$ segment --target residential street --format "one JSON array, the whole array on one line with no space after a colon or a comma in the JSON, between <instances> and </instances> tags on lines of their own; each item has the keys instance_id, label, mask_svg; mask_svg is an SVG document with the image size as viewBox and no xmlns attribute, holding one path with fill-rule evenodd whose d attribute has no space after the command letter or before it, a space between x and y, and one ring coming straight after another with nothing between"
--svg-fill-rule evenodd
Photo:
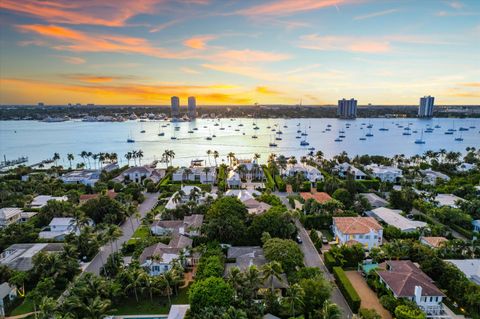
<instances>
[{"instance_id":1,"label":"residential street","mask_svg":"<svg viewBox=\"0 0 480 319\"><path fill-rule=\"evenodd\" d=\"M129 240L132 236L135 230L137 229L141 222L141 218L145 217L146 214L156 206L159 193L144 193L145 199L143 203L138 206L138 210L141 216L140 220L138 220L133 216L126 220L121 226L123 234L113 245L113 251L111 245L107 244L101 247L99 252L85 268L83 272L89 272L94 274L99 275L100 270L104 264L107 260L111 253L116 251L121 249L123 243ZM133 230L132 227L132 222L133 224Z\"/></svg>"},{"instance_id":2,"label":"residential street","mask_svg":"<svg viewBox=\"0 0 480 319\"><path fill-rule=\"evenodd\" d=\"M333 287L331 299L335 303L342 309L342 318L351 319L353 314L348 305L345 299L335 283L333 275L328 271L316 249L302 224L297 220L296 224L298 231L298 233L302 240L301 248L304 254L304 261L307 267L316 267L320 268L323 272L326 278L331 282Z\"/></svg>"}]
</instances>

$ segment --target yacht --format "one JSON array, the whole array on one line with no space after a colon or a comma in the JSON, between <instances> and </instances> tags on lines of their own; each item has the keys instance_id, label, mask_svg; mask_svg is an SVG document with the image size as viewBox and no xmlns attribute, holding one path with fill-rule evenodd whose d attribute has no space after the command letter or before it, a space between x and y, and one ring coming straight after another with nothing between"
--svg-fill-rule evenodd
<instances>
[{"instance_id":1,"label":"yacht","mask_svg":"<svg viewBox=\"0 0 480 319\"><path fill-rule=\"evenodd\" d=\"M276 147L279 146L275 143L274 142L270 142L269 145L269 147Z\"/></svg>"},{"instance_id":2,"label":"yacht","mask_svg":"<svg viewBox=\"0 0 480 319\"><path fill-rule=\"evenodd\" d=\"M252 135L253 140L254 139L257 139L259 137L256 135Z\"/></svg>"},{"instance_id":3,"label":"yacht","mask_svg":"<svg viewBox=\"0 0 480 319\"><path fill-rule=\"evenodd\" d=\"M371 128L369 131L365 136L368 137L373 137L374 136L371 132Z\"/></svg>"},{"instance_id":4,"label":"yacht","mask_svg":"<svg viewBox=\"0 0 480 319\"><path fill-rule=\"evenodd\" d=\"M195 132L193 130L189 130L188 133L191 134Z\"/></svg>"},{"instance_id":5,"label":"yacht","mask_svg":"<svg viewBox=\"0 0 480 319\"><path fill-rule=\"evenodd\" d=\"M314 151L315 149L315 147L309 147L308 150L310 151Z\"/></svg>"},{"instance_id":6,"label":"yacht","mask_svg":"<svg viewBox=\"0 0 480 319\"><path fill-rule=\"evenodd\" d=\"M296 139L300 139L302 137L300 136L296 136Z\"/></svg>"},{"instance_id":7,"label":"yacht","mask_svg":"<svg viewBox=\"0 0 480 319\"><path fill-rule=\"evenodd\" d=\"M212 137L208 136L207 138L206 136L206 140L212 140Z\"/></svg>"},{"instance_id":8,"label":"yacht","mask_svg":"<svg viewBox=\"0 0 480 319\"><path fill-rule=\"evenodd\" d=\"M448 135L453 135L454 132L452 131L447 131L443 134Z\"/></svg>"},{"instance_id":9,"label":"yacht","mask_svg":"<svg viewBox=\"0 0 480 319\"><path fill-rule=\"evenodd\" d=\"M282 140L282 138L280 137L276 137L276 140Z\"/></svg>"},{"instance_id":10,"label":"yacht","mask_svg":"<svg viewBox=\"0 0 480 319\"><path fill-rule=\"evenodd\" d=\"M342 142L342 139L338 138L337 138L333 141L338 142Z\"/></svg>"},{"instance_id":11,"label":"yacht","mask_svg":"<svg viewBox=\"0 0 480 319\"><path fill-rule=\"evenodd\" d=\"M359 140L365 141L366 139L366 137L360 137Z\"/></svg>"},{"instance_id":12,"label":"yacht","mask_svg":"<svg viewBox=\"0 0 480 319\"><path fill-rule=\"evenodd\" d=\"M462 133L461 132L460 136L455 138L455 141L463 141Z\"/></svg>"},{"instance_id":13,"label":"yacht","mask_svg":"<svg viewBox=\"0 0 480 319\"><path fill-rule=\"evenodd\" d=\"M423 130L422 130L420 139L416 139L414 143L417 144L425 144L425 141L423 139Z\"/></svg>"},{"instance_id":14,"label":"yacht","mask_svg":"<svg viewBox=\"0 0 480 319\"><path fill-rule=\"evenodd\" d=\"M131 138L127 138L127 143L135 143L135 140Z\"/></svg>"},{"instance_id":15,"label":"yacht","mask_svg":"<svg viewBox=\"0 0 480 319\"><path fill-rule=\"evenodd\" d=\"M467 131L470 129L465 127L461 127L460 126L459 131Z\"/></svg>"},{"instance_id":16,"label":"yacht","mask_svg":"<svg viewBox=\"0 0 480 319\"><path fill-rule=\"evenodd\" d=\"M306 140L302 140L300 143L301 146L308 146L309 144Z\"/></svg>"}]
</instances>

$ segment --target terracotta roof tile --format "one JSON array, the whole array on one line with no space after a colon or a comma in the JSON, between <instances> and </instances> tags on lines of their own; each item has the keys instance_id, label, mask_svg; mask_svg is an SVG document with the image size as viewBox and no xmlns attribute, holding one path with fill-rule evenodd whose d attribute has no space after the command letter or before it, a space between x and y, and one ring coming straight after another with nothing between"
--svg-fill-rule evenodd
<instances>
[{"instance_id":1,"label":"terracotta roof tile","mask_svg":"<svg viewBox=\"0 0 480 319\"><path fill-rule=\"evenodd\" d=\"M328 194L324 192L318 192L311 194L313 193L305 192L301 192L300 195L304 200L313 199L320 203L323 203L327 201L332 199L332 197Z\"/></svg>"},{"instance_id":2,"label":"terracotta roof tile","mask_svg":"<svg viewBox=\"0 0 480 319\"><path fill-rule=\"evenodd\" d=\"M338 230L344 234L365 234L370 233L371 230L377 231L383 229L381 225L372 217L334 217L333 220Z\"/></svg>"}]
</instances>

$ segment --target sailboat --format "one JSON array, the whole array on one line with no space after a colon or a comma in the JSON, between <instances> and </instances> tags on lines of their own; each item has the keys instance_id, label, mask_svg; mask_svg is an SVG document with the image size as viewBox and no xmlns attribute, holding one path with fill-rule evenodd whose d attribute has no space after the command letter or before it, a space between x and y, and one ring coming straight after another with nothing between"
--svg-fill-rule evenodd
<instances>
[{"instance_id":1,"label":"sailboat","mask_svg":"<svg viewBox=\"0 0 480 319\"><path fill-rule=\"evenodd\" d=\"M384 121L383 124L381 128L379 128L379 131L387 131L390 129L386 128L385 129Z\"/></svg>"},{"instance_id":2,"label":"sailboat","mask_svg":"<svg viewBox=\"0 0 480 319\"><path fill-rule=\"evenodd\" d=\"M455 141L463 141L462 132L461 132L459 137L455 138Z\"/></svg>"},{"instance_id":3,"label":"sailboat","mask_svg":"<svg viewBox=\"0 0 480 319\"><path fill-rule=\"evenodd\" d=\"M141 125L141 129L140 133L145 133L146 132L143 126L143 122Z\"/></svg>"},{"instance_id":4,"label":"sailboat","mask_svg":"<svg viewBox=\"0 0 480 319\"><path fill-rule=\"evenodd\" d=\"M371 128L369 128L369 132L364 136L369 137L373 137L374 136L371 131Z\"/></svg>"},{"instance_id":5,"label":"sailboat","mask_svg":"<svg viewBox=\"0 0 480 319\"><path fill-rule=\"evenodd\" d=\"M269 147L277 147L278 145L274 142L272 141L272 137L271 140L269 144Z\"/></svg>"},{"instance_id":6,"label":"sailboat","mask_svg":"<svg viewBox=\"0 0 480 319\"><path fill-rule=\"evenodd\" d=\"M135 143L135 141L132 136L131 133L131 131L127 139L127 143Z\"/></svg>"},{"instance_id":7,"label":"sailboat","mask_svg":"<svg viewBox=\"0 0 480 319\"><path fill-rule=\"evenodd\" d=\"M160 123L159 125L159 131L158 136L164 136L165 134L161 129Z\"/></svg>"},{"instance_id":8,"label":"sailboat","mask_svg":"<svg viewBox=\"0 0 480 319\"><path fill-rule=\"evenodd\" d=\"M420 139L416 139L414 143L417 144L425 144L425 141L423 139L423 130L422 130Z\"/></svg>"}]
</instances>

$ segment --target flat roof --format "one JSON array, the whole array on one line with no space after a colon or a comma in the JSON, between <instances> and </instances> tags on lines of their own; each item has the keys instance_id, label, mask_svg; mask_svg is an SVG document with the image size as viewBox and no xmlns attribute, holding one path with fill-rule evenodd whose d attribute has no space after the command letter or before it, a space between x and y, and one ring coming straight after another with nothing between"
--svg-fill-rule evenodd
<instances>
[{"instance_id":1,"label":"flat roof","mask_svg":"<svg viewBox=\"0 0 480 319\"><path fill-rule=\"evenodd\" d=\"M380 207L375 209L374 209L367 213L367 215L374 217L377 219L379 219L387 224L398 228L403 231L407 231L414 230L427 226L427 223L419 221L410 220L406 218L400 214L401 210L395 210L384 207Z\"/></svg>"}]
</instances>

